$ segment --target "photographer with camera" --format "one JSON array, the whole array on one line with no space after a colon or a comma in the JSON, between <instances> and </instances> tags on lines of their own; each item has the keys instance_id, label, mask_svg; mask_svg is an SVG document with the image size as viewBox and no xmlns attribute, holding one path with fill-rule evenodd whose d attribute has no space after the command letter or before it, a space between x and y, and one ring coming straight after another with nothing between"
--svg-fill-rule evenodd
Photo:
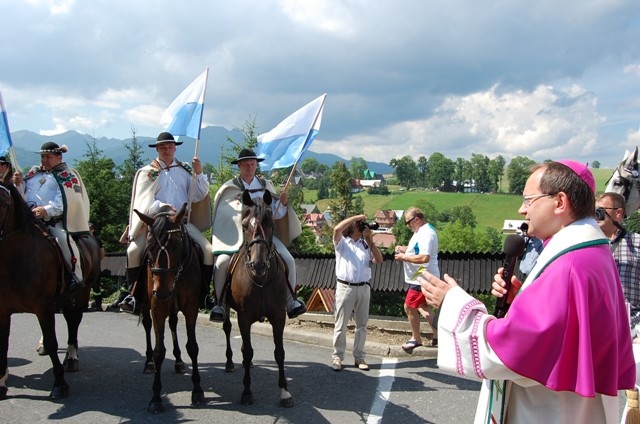
<instances>
[{"instance_id":1,"label":"photographer with camera","mask_svg":"<svg viewBox=\"0 0 640 424\"><path fill-rule=\"evenodd\" d=\"M405 222L409 229L414 233L407 246L395 246L395 260L403 262L405 281L409 286L405 300L404 309L407 314L413 336L401 347L405 352L411 354L416 347L422 346L420 330L420 314L424 317L433 329L433 335L431 346L437 346L437 326L434 319L433 308L427 304L420 285L416 280L417 274L421 267L430 273L439 277L438 256L438 239L434 228L426 222L423 212L414 206L405 211Z\"/></svg>"},{"instance_id":2,"label":"photographer with camera","mask_svg":"<svg viewBox=\"0 0 640 424\"><path fill-rule=\"evenodd\" d=\"M357 215L343 220L336 225L333 230L333 238L336 260L336 273L337 281L335 293L335 318L333 342L333 362L332 367L334 371L341 371L346 347L347 324L353 314L355 321L355 335L353 353L355 364L360 370L368 371L369 367L365 361L365 354L364 349L366 338L366 327L369 315L370 294L371 262L378 263L382 262L383 258L379 249L373 242L373 230L379 226L375 223L366 223L366 215Z\"/></svg>"}]
</instances>

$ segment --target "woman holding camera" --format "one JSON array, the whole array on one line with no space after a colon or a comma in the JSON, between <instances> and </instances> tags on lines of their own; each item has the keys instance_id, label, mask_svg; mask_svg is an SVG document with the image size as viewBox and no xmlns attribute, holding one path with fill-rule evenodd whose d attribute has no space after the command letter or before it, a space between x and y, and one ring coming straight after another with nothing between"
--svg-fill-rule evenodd
<instances>
[{"instance_id":1,"label":"woman holding camera","mask_svg":"<svg viewBox=\"0 0 640 424\"><path fill-rule=\"evenodd\" d=\"M383 258L379 249L373 242L373 233L370 227L366 222L366 215L359 215L344 219L334 227L333 238L336 260L336 273L337 281L335 293L335 318L333 342L334 351L332 356L333 360L332 367L334 371L341 371L346 347L347 324L353 313L355 321L355 334L353 352L355 366L364 371L368 371L369 367L366 362L364 349L366 338L366 327L369 315L370 294L371 262L378 263L382 262Z\"/></svg>"}]
</instances>

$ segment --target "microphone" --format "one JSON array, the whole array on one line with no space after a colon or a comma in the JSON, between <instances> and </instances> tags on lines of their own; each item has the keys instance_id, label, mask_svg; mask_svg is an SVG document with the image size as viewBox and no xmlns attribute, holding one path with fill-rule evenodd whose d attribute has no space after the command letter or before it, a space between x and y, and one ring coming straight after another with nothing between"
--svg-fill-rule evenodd
<instances>
[{"instance_id":1,"label":"microphone","mask_svg":"<svg viewBox=\"0 0 640 424\"><path fill-rule=\"evenodd\" d=\"M524 253L526 245L524 238L518 235L509 235L505 240L504 245L505 259L503 265L503 278L506 283L507 292L503 297L497 298L493 316L500 318L505 316L509 308L510 304L508 300L509 291L511 286L511 278L516 267L517 261Z\"/></svg>"}]
</instances>

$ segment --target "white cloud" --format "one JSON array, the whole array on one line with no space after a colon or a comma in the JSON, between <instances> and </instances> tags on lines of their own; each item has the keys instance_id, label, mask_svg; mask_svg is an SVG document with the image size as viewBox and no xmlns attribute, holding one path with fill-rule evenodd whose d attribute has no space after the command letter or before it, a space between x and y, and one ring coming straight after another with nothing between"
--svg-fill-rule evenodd
<instances>
[{"instance_id":1,"label":"white cloud","mask_svg":"<svg viewBox=\"0 0 640 424\"><path fill-rule=\"evenodd\" d=\"M48 10L51 15L65 15L69 13L76 2L75 0L23 0L27 3L35 7L42 8Z\"/></svg>"},{"instance_id":2,"label":"white cloud","mask_svg":"<svg viewBox=\"0 0 640 424\"><path fill-rule=\"evenodd\" d=\"M304 2L293 0L280 0L280 5L284 13L292 19L293 21L311 28L316 28L341 37L354 35L353 24L350 10L340 2L328 0L318 0L310 2Z\"/></svg>"},{"instance_id":3,"label":"white cloud","mask_svg":"<svg viewBox=\"0 0 640 424\"><path fill-rule=\"evenodd\" d=\"M640 76L640 64L631 64L624 67L624 72L638 76Z\"/></svg>"}]
</instances>

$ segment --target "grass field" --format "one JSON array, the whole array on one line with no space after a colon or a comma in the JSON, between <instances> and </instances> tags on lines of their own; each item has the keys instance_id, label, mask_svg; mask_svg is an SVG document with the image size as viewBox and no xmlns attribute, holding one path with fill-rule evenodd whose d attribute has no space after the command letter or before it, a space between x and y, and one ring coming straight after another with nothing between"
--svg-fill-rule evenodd
<instances>
[{"instance_id":1,"label":"grass field","mask_svg":"<svg viewBox=\"0 0 640 424\"><path fill-rule=\"evenodd\" d=\"M448 193L420 191L399 191L399 187L390 185L391 194L387 196L371 195L365 192L356 194L356 196L362 196L365 204L365 213L368 217L372 218L376 211L382 209L405 210L409 207L415 205L418 200L426 199L434 204L438 211L444 211L454 207L467 205L471 207L476 217L479 227L491 227L501 230L505 219L522 219L517 211L522 201L521 195L504 194ZM603 191L607 181L613 173L613 169L592 169L599 193ZM305 190L304 194L306 204L315 201L316 197L315 191ZM325 211L329 203L328 198L314 203L316 203L320 211ZM508 182L503 182L503 190L506 191L508 187Z\"/></svg>"}]
</instances>

